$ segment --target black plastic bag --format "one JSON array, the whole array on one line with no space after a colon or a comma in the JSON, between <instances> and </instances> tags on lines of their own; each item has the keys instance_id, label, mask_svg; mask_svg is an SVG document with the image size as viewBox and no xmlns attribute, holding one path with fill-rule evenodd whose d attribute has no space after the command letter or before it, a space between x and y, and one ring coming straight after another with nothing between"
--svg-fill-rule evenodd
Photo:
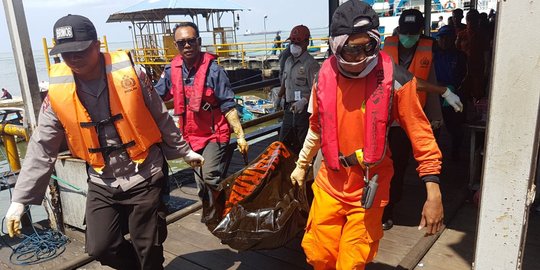
<instances>
[{"instance_id":1,"label":"black plastic bag","mask_svg":"<svg viewBox=\"0 0 540 270\"><path fill-rule=\"evenodd\" d=\"M242 170L230 176L221 183L218 190L206 189L208 193L203 202L203 215L202 219L212 233L233 249L242 250L269 249L281 247L294 237L305 228L309 209L305 191L292 184L290 180L290 175L295 167L296 156L292 153L280 142L274 142L260 155Z\"/></svg>"}]
</instances>

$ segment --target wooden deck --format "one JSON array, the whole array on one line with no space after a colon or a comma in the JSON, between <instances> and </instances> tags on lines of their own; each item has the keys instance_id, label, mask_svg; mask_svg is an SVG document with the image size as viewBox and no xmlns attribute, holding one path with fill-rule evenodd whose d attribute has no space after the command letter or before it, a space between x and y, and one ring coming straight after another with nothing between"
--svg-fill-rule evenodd
<instances>
[{"instance_id":1,"label":"wooden deck","mask_svg":"<svg viewBox=\"0 0 540 270\"><path fill-rule=\"evenodd\" d=\"M366 268L370 270L399 269L447 269L458 270L471 269L474 247L476 224L476 212L472 204L463 205L466 196L467 176L467 159L460 162L446 161L443 171L443 191L447 229L440 235L427 237L417 229L421 210L425 196L423 185L417 177L413 165L408 172L403 199L396 207L395 226L384 235L375 261ZM301 234L291 241L285 246L274 250L237 252L224 245L206 229L205 225L200 222L201 211L194 184L190 183L176 188L172 192L172 198L182 209L169 216L168 237L164 244L165 252L165 269L172 269L312 269L305 261L305 256L300 246ZM71 240L63 254L54 260L31 266L15 266L9 262L10 249L3 244L0 248L0 269L110 269L90 260L84 252L84 233L77 231L66 231ZM531 214L531 218L525 256L524 269L540 269L540 216ZM252 144L250 150L250 160L263 150L275 137ZM239 154L235 152L229 171L233 172L242 167L243 161ZM193 176L189 170L181 174L180 178L183 182ZM18 241L2 237L14 244ZM443 141L440 147L445 148Z\"/></svg>"}]
</instances>

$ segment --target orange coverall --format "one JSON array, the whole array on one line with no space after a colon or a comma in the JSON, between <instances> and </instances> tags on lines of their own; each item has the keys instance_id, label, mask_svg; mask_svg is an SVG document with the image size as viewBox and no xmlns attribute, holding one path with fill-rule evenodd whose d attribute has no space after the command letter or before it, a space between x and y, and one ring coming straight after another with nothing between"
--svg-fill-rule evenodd
<instances>
[{"instance_id":1,"label":"orange coverall","mask_svg":"<svg viewBox=\"0 0 540 270\"><path fill-rule=\"evenodd\" d=\"M381 222L384 206L388 203L390 182L393 172L391 154L388 148L382 162L370 170L370 175L379 174L379 186L372 208L365 210L360 203L362 193L364 172L359 165L346 168L341 165L338 171L329 170L323 162L313 185L314 198L302 243L308 262L316 269L364 269L366 263L372 261L376 254L383 232ZM415 158L419 164L417 170L420 176L439 174L441 169L441 153L434 138L431 127L424 113L416 93L416 79L408 75L402 76L396 73L407 71L394 66L394 78L402 78L399 84L403 86L395 91L392 108L392 116L398 121L410 138ZM348 155L363 147L364 137L364 113L361 108L365 99L364 92L365 79L349 79L339 74L337 85L337 123L339 147L341 153ZM310 119L310 128L320 134L319 117L316 99L316 92L315 88L312 92L313 113Z\"/></svg>"}]
</instances>

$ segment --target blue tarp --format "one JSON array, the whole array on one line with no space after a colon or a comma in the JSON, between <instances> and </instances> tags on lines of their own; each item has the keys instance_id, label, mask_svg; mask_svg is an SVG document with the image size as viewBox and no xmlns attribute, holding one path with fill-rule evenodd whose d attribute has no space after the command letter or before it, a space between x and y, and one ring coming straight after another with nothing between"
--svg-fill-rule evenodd
<instances>
[{"instance_id":1,"label":"blue tarp","mask_svg":"<svg viewBox=\"0 0 540 270\"><path fill-rule=\"evenodd\" d=\"M107 22L138 21L158 21L162 20L169 15L185 15L194 16L199 14L204 15L215 12L222 12L243 10L247 10L248 8L242 6L231 0L144 0L136 4L109 16Z\"/></svg>"}]
</instances>

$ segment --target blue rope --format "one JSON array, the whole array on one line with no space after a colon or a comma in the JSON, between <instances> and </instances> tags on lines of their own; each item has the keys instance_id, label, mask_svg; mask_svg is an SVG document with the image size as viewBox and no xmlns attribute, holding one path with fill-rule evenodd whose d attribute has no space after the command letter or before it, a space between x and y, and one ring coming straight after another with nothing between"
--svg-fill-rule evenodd
<instances>
[{"instance_id":1,"label":"blue rope","mask_svg":"<svg viewBox=\"0 0 540 270\"><path fill-rule=\"evenodd\" d=\"M30 219L32 229L34 233L30 235L21 234L22 241L15 247L13 247L2 238L1 238L5 245L9 247L12 251L10 258L10 262L15 265L33 265L54 259L63 253L66 248L65 246L69 241L68 237L61 233L61 232L49 229L38 232L37 231L33 224L31 216L29 212L25 210L25 213ZM1 230L3 234L7 234L4 230L5 217L2 219ZM8 182L3 176L1 181ZM11 197L11 189L8 189L10 193L10 199Z\"/></svg>"},{"instance_id":2,"label":"blue rope","mask_svg":"<svg viewBox=\"0 0 540 270\"><path fill-rule=\"evenodd\" d=\"M25 214L29 217L34 233L29 236L21 233L21 238L25 239L14 248L1 237L2 241L12 250L10 257L10 262L15 265L32 265L51 260L62 254L65 250L65 246L69 240L67 236L58 231L55 231L51 229L45 230L38 233L34 227L30 213L26 210ZM5 175L1 175L0 183L8 187L9 185ZM57 181L62 181L67 185L76 190L81 191L78 187L72 185L58 178ZM3 234L8 234L4 232L4 228L5 216L2 220L1 230ZM2 151L0 151L0 155L6 160L7 160L6 154ZM10 202L12 193L11 188L8 188L10 195Z\"/></svg>"},{"instance_id":3,"label":"blue rope","mask_svg":"<svg viewBox=\"0 0 540 270\"><path fill-rule=\"evenodd\" d=\"M13 247L3 240L6 245L12 250L10 257L10 262L15 265L31 265L40 263L51 260L62 254L65 250L65 245L68 243L69 239L64 235L61 232L50 229L39 232L37 232L36 228L32 225L34 233L30 235L21 234L22 241L15 247ZM6 234L3 226L5 218L2 218L2 233ZM24 213L30 217L30 213Z\"/></svg>"}]
</instances>

